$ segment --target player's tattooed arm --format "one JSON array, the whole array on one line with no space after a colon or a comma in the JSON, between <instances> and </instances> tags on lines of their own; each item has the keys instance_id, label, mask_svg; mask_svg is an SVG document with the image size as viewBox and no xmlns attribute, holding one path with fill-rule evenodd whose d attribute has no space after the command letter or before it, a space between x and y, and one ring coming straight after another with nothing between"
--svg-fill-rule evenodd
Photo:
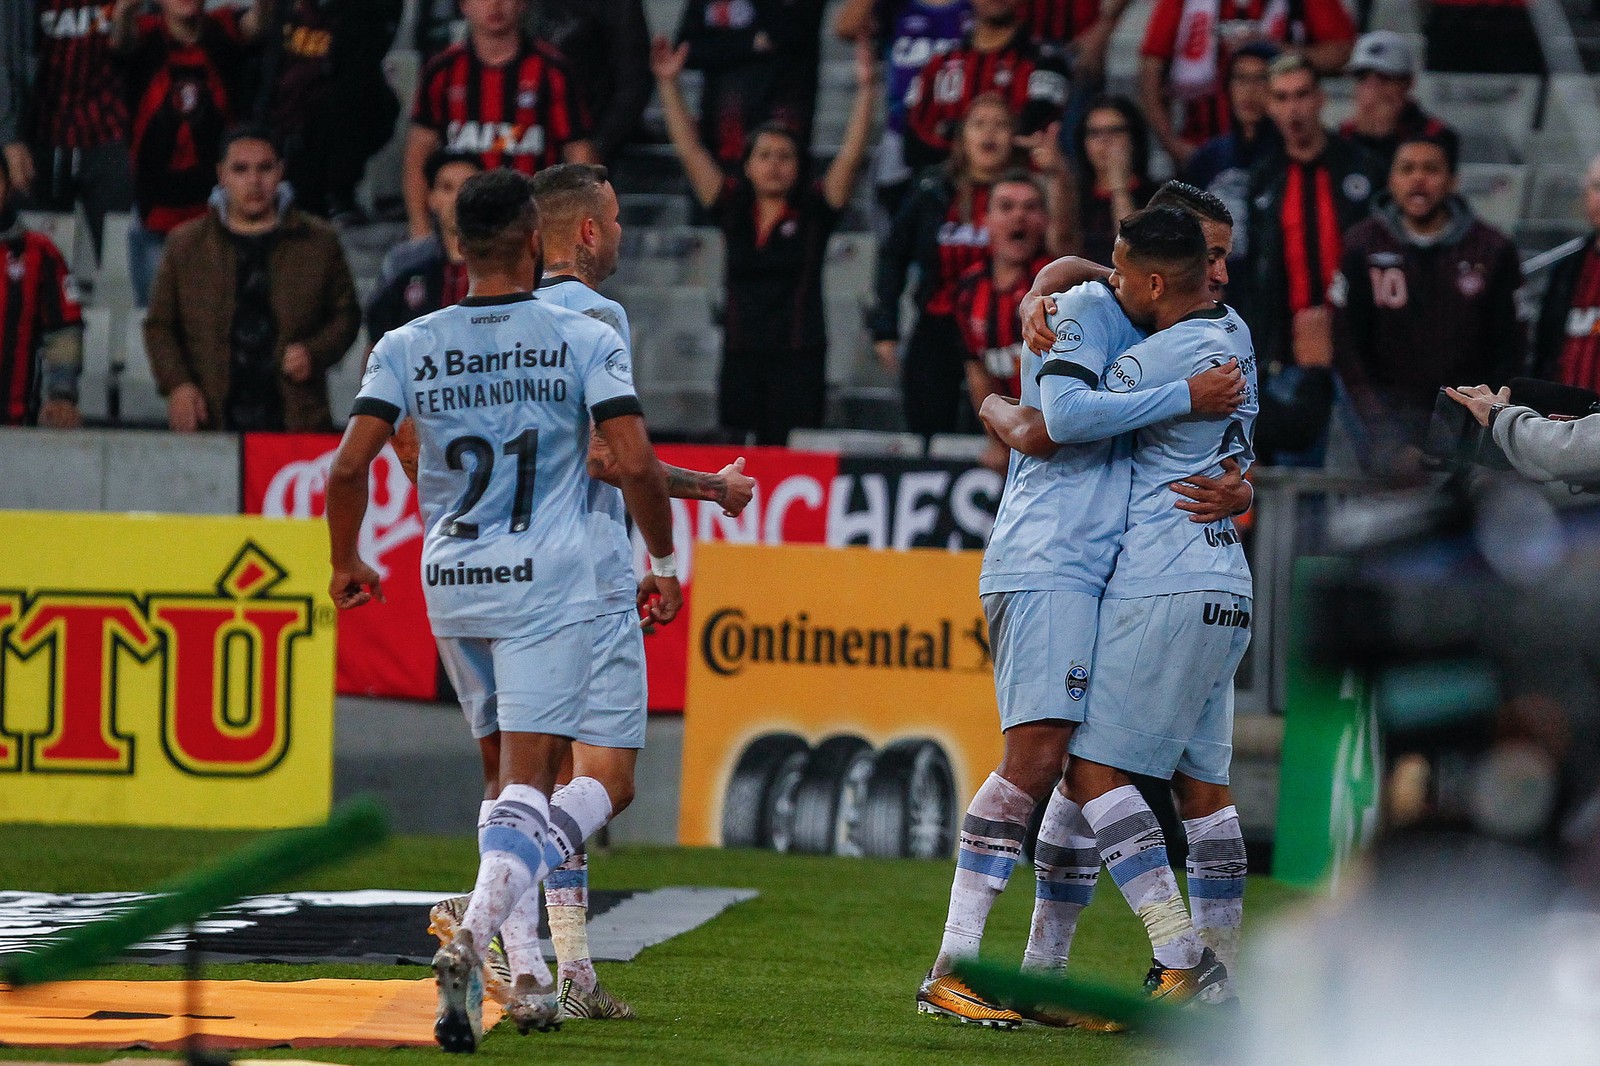
<instances>
[{"instance_id":1,"label":"player's tattooed arm","mask_svg":"<svg viewBox=\"0 0 1600 1066\"><path fill-rule=\"evenodd\" d=\"M1231 456L1222 460L1223 474L1218 479L1196 475L1171 484L1171 489L1181 497L1174 506L1189 513L1191 521L1204 524L1214 522L1245 513L1253 505L1254 489L1244 477L1242 469L1238 461Z\"/></svg>"},{"instance_id":2,"label":"player's tattooed arm","mask_svg":"<svg viewBox=\"0 0 1600 1066\"><path fill-rule=\"evenodd\" d=\"M1048 322L1048 316L1057 312L1057 303L1050 294L1064 292L1083 282L1108 277L1112 270L1091 261L1075 256L1064 256L1053 261L1041 269L1031 289L1019 304L1019 312L1022 322L1023 340L1030 349L1041 355L1047 353L1055 343L1056 337Z\"/></svg>"},{"instance_id":3,"label":"player's tattooed arm","mask_svg":"<svg viewBox=\"0 0 1600 1066\"><path fill-rule=\"evenodd\" d=\"M675 498L702 500L719 503L728 517L738 517L753 497L755 481L743 473L745 459L740 457L716 473L708 473L662 464L668 495ZM587 469L592 478L621 487L614 456L602 437L595 433L591 438Z\"/></svg>"},{"instance_id":4,"label":"player's tattooed arm","mask_svg":"<svg viewBox=\"0 0 1600 1066\"><path fill-rule=\"evenodd\" d=\"M1000 441L1012 449L1034 458L1049 459L1060 446L1050 439L1043 415L1037 409L1022 406L1014 399L991 393L984 401L979 413L981 421Z\"/></svg>"}]
</instances>

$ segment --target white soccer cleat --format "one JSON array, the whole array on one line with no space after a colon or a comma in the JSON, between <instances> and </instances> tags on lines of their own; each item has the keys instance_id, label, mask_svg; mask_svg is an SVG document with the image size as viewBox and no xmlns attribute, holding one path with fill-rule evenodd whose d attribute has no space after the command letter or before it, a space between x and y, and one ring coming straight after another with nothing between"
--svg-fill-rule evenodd
<instances>
[{"instance_id":1,"label":"white soccer cleat","mask_svg":"<svg viewBox=\"0 0 1600 1066\"><path fill-rule=\"evenodd\" d=\"M511 997L505 1005L506 1012L516 1026L520 1034L525 1035L531 1031L547 1032L560 1029L562 998L558 995L553 981L539 982L531 975L521 975L516 980Z\"/></svg>"},{"instance_id":2,"label":"white soccer cleat","mask_svg":"<svg viewBox=\"0 0 1600 1066\"><path fill-rule=\"evenodd\" d=\"M433 958L432 967L435 973L438 1001L434 1033L437 1044L447 1053L473 1053L482 1040L482 1004L484 991L481 961L468 933L462 931L449 943L441 947Z\"/></svg>"},{"instance_id":3,"label":"white soccer cleat","mask_svg":"<svg viewBox=\"0 0 1600 1066\"><path fill-rule=\"evenodd\" d=\"M484 992L490 998L504 1006L511 1000L512 978L509 963L504 953L498 934L491 942L482 962ZM443 899L430 910L429 932L437 937L441 943L447 945L453 942L471 899L470 894Z\"/></svg>"}]
</instances>

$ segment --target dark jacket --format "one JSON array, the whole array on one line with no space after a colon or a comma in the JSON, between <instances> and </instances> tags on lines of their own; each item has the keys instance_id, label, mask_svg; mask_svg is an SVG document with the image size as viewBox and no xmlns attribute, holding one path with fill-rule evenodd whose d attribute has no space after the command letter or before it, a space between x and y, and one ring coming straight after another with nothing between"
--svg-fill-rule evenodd
<instances>
[{"instance_id":1,"label":"dark jacket","mask_svg":"<svg viewBox=\"0 0 1600 1066\"><path fill-rule=\"evenodd\" d=\"M900 302L912 267L919 272L913 300L919 309L926 305L941 282L939 236L957 192L956 186L945 167L926 168L919 176L892 222L889 235L879 248L876 270L876 304L869 324L874 340L891 340L900 338Z\"/></svg>"},{"instance_id":2,"label":"dark jacket","mask_svg":"<svg viewBox=\"0 0 1600 1066\"><path fill-rule=\"evenodd\" d=\"M1448 124L1424 111L1414 100L1407 100L1398 119L1396 128L1390 136L1381 138L1367 136L1357 132L1354 119L1345 120L1339 128L1340 135L1368 151L1386 167L1392 166L1393 160L1401 142L1408 137L1454 135Z\"/></svg>"},{"instance_id":3,"label":"dark jacket","mask_svg":"<svg viewBox=\"0 0 1600 1066\"><path fill-rule=\"evenodd\" d=\"M1281 216L1289 171L1287 157L1279 153L1252 168L1249 186L1249 221L1245 238L1249 243L1250 270L1246 287L1229 286L1229 297L1251 329L1258 358L1261 404L1256 426L1256 451L1268 462L1319 448L1326 429L1334 391L1331 371L1323 368L1295 367L1291 350L1292 324L1284 259L1285 245ZM1367 216L1371 195L1383 185L1381 165L1360 147L1332 135L1320 161L1329 171L1339 232L1343 233ZM1322 303L1322 293L1317 293L1314 304Z\"/></svg>"},{"instance_id":4,"label":"dark jacket","mask_svg":"<svg viewBox=\"0 0 1600 1066\"><path fill-rule=\"evenodd\" d=\"M1578 243L1576 248L1553 265L1535 326L1528 369L1529 376L1548 381L1556 380L1567 336L1566 323L1586 254L1600 237L1599 232Z\"/></svg>"},{"instance_id":5,"label":"dark jacket","mask_svg":"<svg viewBox=\"0 0 1600 1066\"><path fill-rule=\"evenodd\" d=\"M144 331L146 350L160 393L167 395L180 384L197 384L206 399L210 429L216 429L228 395L231 358L230 339L236 292L236 253L213 197L213 206L201 217L182 224L170 234L153 286ZM285 203L270 255L271 303L277 326L276 359L290 343L302 343L309 349L313 373L308 381L298 384L278 375L287 431L319 431L333 429L325 373L347 353L360 327L360 311L351 274L333 227Z\"/></svg>"},{"instance_id":6,"label":"dark jacket","mask_svg":"<svg viewBox=\"0 0 1600 1066\"><path fill-rule=\"evenodd\" d=\"M550 43L568 59L572 78L584 98L593 127L589 136L603 159L610 160L633 135L654 88L649 66L649 33L641 0L541 0L530 9L526 25L532 36Z\"/></svg>"},{"instance_id":7,"label":"dark jacket","mask_svg":"<svg viewBox=\"0 0 1600 1066\"><path fill-rule=\"evenodd\" d=\"M23 115L35 77L34 5L32 0L0 0L0 145L21 141L24 128Z\"/></svg>"},{"instance_id":8,"label":"dark jacket","mask_svg":"<svg viewBox=\"0 0 1600 1066\"><path fill-rule=\"evenodd\" d=\"M1336 366L1373 445L1380 450L1408 444L1421 447L1440 386L1485 383L1497 388L1506 384L1522 365L1527 336L1517 318L1516 293L1523 281L1515 245L1506 237L1474 217L1465 201L1454 197L1447 204L1451 217L1436 242L1421 243L1404 228L1399 209L1385 192L1375 201L1374 214L1347 233L1340 272L1328 294L1334 309Z\"/></svg>"}]
</instances>

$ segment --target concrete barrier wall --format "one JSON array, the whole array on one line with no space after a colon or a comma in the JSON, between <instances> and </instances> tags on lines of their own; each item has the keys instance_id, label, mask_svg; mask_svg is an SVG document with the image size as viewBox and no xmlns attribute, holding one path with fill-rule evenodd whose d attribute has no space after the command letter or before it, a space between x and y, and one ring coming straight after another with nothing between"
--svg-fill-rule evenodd
<instances>
[{"instance_id":1,"label":"concrete barrier wall","mask_svg":"<svg viewBox=\"0 0 1600 1066\"><path fill-rule=\"evenodd\" d=\"M94 430L66 431L0 428L0 508L78 511L143 511L183 514L239 514L239 507L240 439L232 434L178 434L158 431Z\"/></svg>"}]
</instances>

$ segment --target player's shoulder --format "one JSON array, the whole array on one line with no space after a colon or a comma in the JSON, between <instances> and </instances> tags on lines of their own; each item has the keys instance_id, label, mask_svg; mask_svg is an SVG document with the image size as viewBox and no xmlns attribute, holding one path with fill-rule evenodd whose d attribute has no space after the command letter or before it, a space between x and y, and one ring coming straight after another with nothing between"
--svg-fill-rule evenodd
<instances>
[{"instance_id":1,"label":"player's shoulder","mask_svg":"<svg viewBox=\"0 0 1600 1066\"><path fill-rule=\"evenodd\" d=\"M540 299L561 307L576 311L609 327L626 342L628 338L629 327L627 314L621 304L592 288L577 278L563 277L540 287Z\"/></svg>"},{"instance_id":2,"label":"player's shoulder","mask_svg":"<svg viewBox=\"0 0 1600 1066\"><path fill-rule=\"evenodd\" d=\"M562 340L575 351L598 350L608 353L618 347L621 339L619 330L586 313L547 299L536 299L521 306L521 313L531 319L540 319L545 326L558 332Z\"/></svg>"},{"instance_id":3,"label":"player's shoulder","mask_svg":"<svg viewBox=\"0 0 1600 1066\"><path fill-rule=\"evenodd\" d=\"M1128 321L1110 285L1101 278L1080 283L1065 291L1054 295L1057 311L1053 318L1059 321L1076 320L1082 323L1087 319L1097 322L1119 323Z\"/></svg>"}]
</instances>

